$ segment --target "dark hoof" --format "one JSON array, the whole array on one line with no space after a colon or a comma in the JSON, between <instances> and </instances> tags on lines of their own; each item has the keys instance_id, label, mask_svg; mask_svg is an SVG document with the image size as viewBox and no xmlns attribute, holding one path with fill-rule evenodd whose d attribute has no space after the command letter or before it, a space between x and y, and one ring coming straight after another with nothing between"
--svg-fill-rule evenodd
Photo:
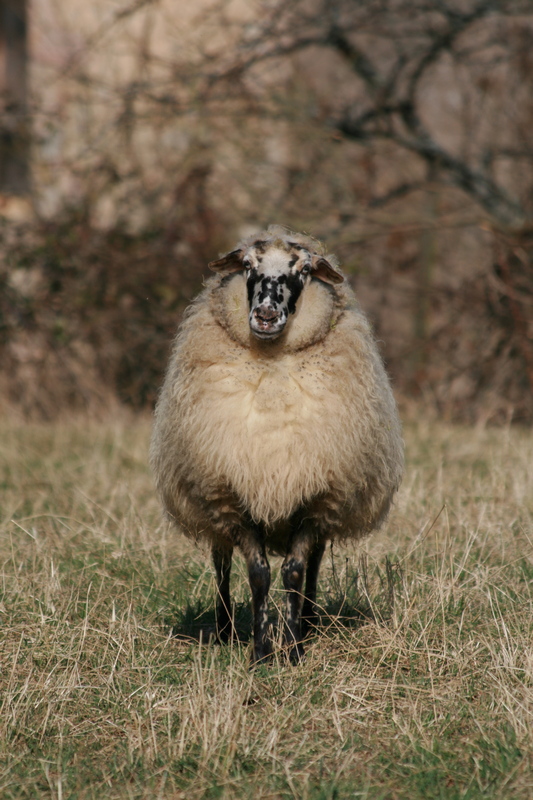
<instances>
[{"instance_id":1,"label":"dark hoof","mask_svg":"<svg viewBox=\"0 0 533 800\"><path fill-rule=\"evenodd\" d=\"M228 622L228 623L221 627L217 627L216 632L216 642L219 644L227 644L228 642L239 641L238 635L236 630L232 622Z\"/></svg>"},{"instance_id":2,"label":"dark hoof","mask_svg":"<svg viewBox=\"0 0 533 800\"><path fill-rule=\"evenodd\" d=\"M307 615L302 615L301 625L302 633L304 638L308 635L314 633L318 627L320 622L318 614L312 612Z\"/></svg>"},{"instance_id":3,"label":"dark hoof","mask_svg":"<svg viewBox=\"0 0 533 800\"><path fill-rule=\"evenodd\" d=\"M261 648L256 648L255 645L252 649L250 664L250 670L258 666L270 663L272 659L272 649L270 645L268 645Z\"/></svg>"},{"instance_id":4,"label":"dark hoof","mask_svg":"<svg viewBox=\"0 0 533 800\"><path fill-rule=\"evenodd\" d=\"M290 650L288 654L288 658L291 665L296 666L300 664L304 661L305 657L305 653L303 645L299 642L297 645L293 646Z\"/></svg>"}]
</instances>

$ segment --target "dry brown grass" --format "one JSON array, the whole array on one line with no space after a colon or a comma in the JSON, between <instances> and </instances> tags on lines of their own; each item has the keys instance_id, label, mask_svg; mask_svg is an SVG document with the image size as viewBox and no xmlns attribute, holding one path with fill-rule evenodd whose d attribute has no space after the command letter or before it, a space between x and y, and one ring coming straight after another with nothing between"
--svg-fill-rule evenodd
<instances>
[{"instance_id":1,"label":"dry brown grass","mask_svg":"<svg viewBox=\"0 0 533 800\"><path fill-rule=\"evenodd\" d=\"M305 798L529 798L533 795L532 760L533 664L531 579L533 575L533 434L525 429L471 429L419 422L406 430L408 466L402 491L387 527L358 549L335 549L326 559L321 579L322 631L309 643L306 663L293 669L281 659L270 667L248 672L248 643L220 648L209 643L214 591L208 556L178 537L162 523L146 464L149 419L132 417L100 424L74 419L63 424L14 426L4 419L0 438L2 506L0 529L2 647L0 654L0 795L4 798ZM243 567L238 561L233 581L239 625L244 634L249 629L248 594ZM281 605L279 582L272 595Z\"/></svg>"}]
</instances>

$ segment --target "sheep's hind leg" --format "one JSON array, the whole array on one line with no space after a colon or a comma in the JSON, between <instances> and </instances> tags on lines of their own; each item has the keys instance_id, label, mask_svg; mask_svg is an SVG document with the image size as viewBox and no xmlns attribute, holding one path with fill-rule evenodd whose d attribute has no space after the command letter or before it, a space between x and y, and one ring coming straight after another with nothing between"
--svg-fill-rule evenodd
<instances>
[{"instance_id":1,"label":"sheep's hind leg","mask_svg":"<svg viewBox=\"0 0 533 800\"><path fill-rule=\"evenodd\" d=\"M252 597L253 615L253 646L251 660L251 666L268 660L272 652L272 647L269 635L268 614L268 594L270 586L270 568L266 554L263 538L259 535L251 536L241 543L241 548L246 560Z\"/></svg>"},{"instance_id":2,"label":"sheep's hind leg","mask_svg":"<svg viewBox=\"0 0 533 800\"><path fill-rule=\"evenodd\" d=\"M281 568L283 584L286 594L285 642L289 649L289 658L292 664L296 664L303 660L304 650L302 642L302 622L301 618L303 598L303 582L311 543L308 536L298 536L292 542Z\"/></svg>"},{"instance_id":3,"label":"sheep's hind leg","mask_svg":"<svg viewBox=\"0 0 533 800\"><path fill-rule=\"evenodd\" d=\"M235 635L231 610L230 583L230 577L232 561L233 548L231 545L227 546L214 545L212 551L213 560L216 572L217 586L216 623L216 632L217 638L222 644L226 642Z\"/></svg>"},{"instance_id":4,"label":"sheep's hind leg","mask_svg":"<svg viewBox=\"0 0 533 800\"><path fill-rule=\"evenodd\" d=\"M318 577L319 570L325 549L325 543L321 541L315 542L311 551L307 562L305 592L302 609L302 635L304 636L314 627L318 624L318 613L316 603L316 597Z\"/></svg>"}]
</instances>

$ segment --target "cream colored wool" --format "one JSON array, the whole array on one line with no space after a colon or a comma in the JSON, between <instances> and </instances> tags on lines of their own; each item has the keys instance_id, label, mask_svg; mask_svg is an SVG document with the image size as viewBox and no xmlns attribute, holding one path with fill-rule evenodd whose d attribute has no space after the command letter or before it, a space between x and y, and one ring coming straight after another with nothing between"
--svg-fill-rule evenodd
<instances>
[{"instance_id":1,"label":"cream colored wool","mask_svg":"<svg viewBox=\"0 0 533 800\"><path fill-rule=\"evenodd\" d=\"M150 459L167 513L185 534L215 543L221 538L239 544L239 532L262 523L270 549L284 554L289 520L297 511L323 538L360 538L380 525L387 513L403 471L403 444L395 400L368 323L347 283L333 286L314 279L307 284L282 335L275 342L257 340L249 329L246 281L242 272L212 278L187 312L176 339L156 411ZM316 243L299 236L298 240L316 253ZM270 231L253 239L272 236Z\"/></svg>"}]
</instances>

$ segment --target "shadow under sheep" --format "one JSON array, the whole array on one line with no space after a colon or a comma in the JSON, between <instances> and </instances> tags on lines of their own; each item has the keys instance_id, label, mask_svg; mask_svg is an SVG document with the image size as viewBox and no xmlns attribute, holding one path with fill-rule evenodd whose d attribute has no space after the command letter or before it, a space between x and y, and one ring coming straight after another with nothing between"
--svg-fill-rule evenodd
<instances>
[{"instance_id":1,"label":"shadow under sheep","mask_svg":"<svg viewBox=\"0 0 533 800\"><path fill-rule=\"evenodd\" d=\"M321 599L317 598L320 622L313 633L354 629L369 623L382 624L391 618L394 607L395 597L401 577L400 563L385 559L385 569L383 573L376 565L374 574L369 581L366 557L361 556L358 567L351 574L347 571L343 587L333 569L329 587L325 590ZM198 600L193 603L189 602L178 612L177 619L165 619L165 626L171 630L171 636L181 641L216 642L216 616L214 604L207 608ZM233 617L236 642L244 644L252 640L253 617L250 602L233 603ZM275 640L282 621L278 608L272 608L269 617Z\"/></svg>"}]
</instances>

